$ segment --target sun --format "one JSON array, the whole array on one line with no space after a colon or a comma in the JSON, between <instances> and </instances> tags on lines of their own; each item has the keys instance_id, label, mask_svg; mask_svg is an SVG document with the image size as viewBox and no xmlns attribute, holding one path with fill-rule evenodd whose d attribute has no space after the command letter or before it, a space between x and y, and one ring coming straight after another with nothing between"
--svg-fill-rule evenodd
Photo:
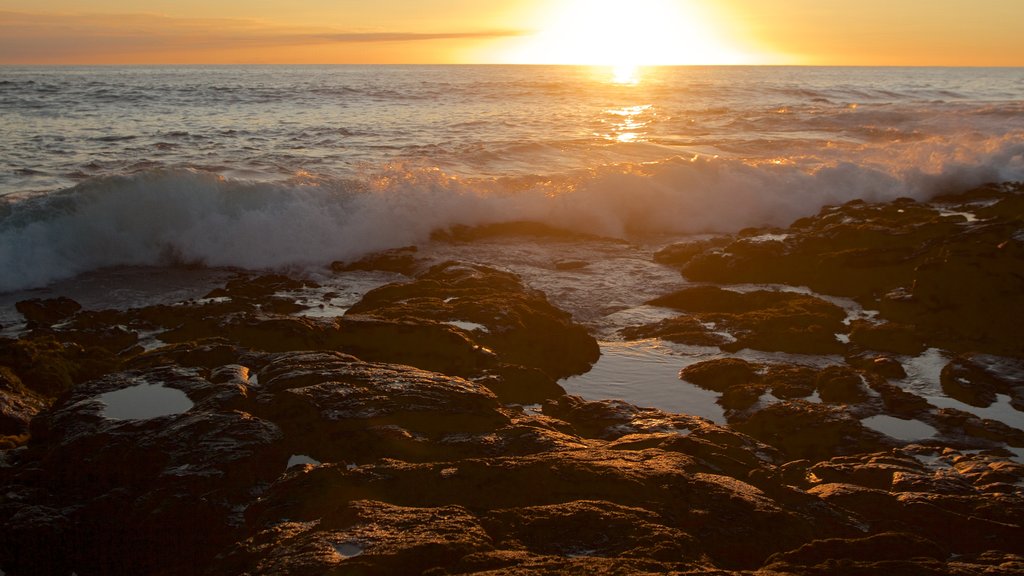
<instances>
[{"instance_id":1,"label":"sun","mask_svg":"<svg viewBox=\"0 0 1024 576\"><path fill-rule=\"evenodd\" d=\"M718 39L706 17L685 0L564 0L555 5L542 19L540 30L529 38L511 57L511 61L534 64L574 64L611 66L619 70L627 70L644 65L713 64L741 64L749 61L745 56Z\"/></svg>"}]
</instances>

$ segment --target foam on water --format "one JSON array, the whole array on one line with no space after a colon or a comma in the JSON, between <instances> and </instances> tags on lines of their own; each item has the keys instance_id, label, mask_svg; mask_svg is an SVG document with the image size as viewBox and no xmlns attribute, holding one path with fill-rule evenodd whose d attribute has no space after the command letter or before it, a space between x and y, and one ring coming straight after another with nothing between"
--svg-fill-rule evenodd
<instances>
[{"instance_id":1,"label":"foam on water","mask_svg":"<svg viewBox=\"0 0 1024 576\"><path fill-rule=\"evenodd\" d=\"M179 264L296 269L424 241L434 229L523 219L611 237L735 230L754 225L785 225L826 205L857 199L925 198L991 181L1024 180L1024 108L1019 99L1020 69L663 68L646 71L640 84L620 87L587 67L320 67L6 68L0 96L6 132L0 142L0 292L31 288L106 267Z\"/></svg>"},{"instance_id":2,"label":"foam on water","mask_svg":"<svg viewBox=\"0 0 1024 576\"><path fill-rule=\"evenodd\" d=\"M506 221L536 221L575 231L620 238L644 235L734 231L748 226L785 225L826 205L855 199L886 200L902 196L927 197L936 192L1001 180L1024 179L1024 139L977 164L948 166L943 173L928 175L915 171L900 176L871 167L846 164L810 169L795 166L755 165L739 160L707 157L676 158L654 166L608 167L566 184L539 183L522 190L520 185L458 178L436 170L393 167L360 180L343 179L314 183L261 183L233 180L197 170L167 169L92 180L62 192L23 198L6 197L0 207L0 292L32 288L104 267L190 264L265 269L313 267L378 251L427 241L432 231L458 224L475 225Z\"/></svg>"}]
</instances>

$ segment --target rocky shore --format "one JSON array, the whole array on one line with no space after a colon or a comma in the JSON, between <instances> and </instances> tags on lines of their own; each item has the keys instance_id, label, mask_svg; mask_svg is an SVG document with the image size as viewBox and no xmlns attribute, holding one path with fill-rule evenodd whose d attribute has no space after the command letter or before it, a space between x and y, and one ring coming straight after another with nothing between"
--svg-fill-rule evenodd
<instances>
[{"instance_id":1,"label":"rocky shore","mask_svg":"<svg viewBox=\"0 0 1024 576\"><path fill-rule=\"evenodd\" d=\"M717 392L728 425L613 400L591 401L566 394L559 380L588 371L601 352L586 328L510 272L469 262L428 262L410 248L333 266L335 272L388 269L404 279L370 290L341 316L309 317L294 293L333 297L312 281L288 276L242 274L199 300L125 310L86 310L69 298L26 300L17 305L27 324L18 338L0 339L0 573L14 575L530 574L991 575L1024 574L1024 427L934 404L906 384L908 358L941 349L941 390L970 408L1008 404L1024 422L1024 193L1020 185L993 185L929 202L854 203L828 208L785 229L760 229L668 246L654 257L693 283L648 304L673 312L662 320L623 328L620 336L720 348L722 357L684 367L679 384ZM879 420L927 427L926 439L902 440L867 424ZM739 357L743 349L781 353L792 361L759 362ZM827 367L799 363L801 354L828 358ZM851 316L843 302L854 302L861 313Z\"/></svg>"}]
</instances>

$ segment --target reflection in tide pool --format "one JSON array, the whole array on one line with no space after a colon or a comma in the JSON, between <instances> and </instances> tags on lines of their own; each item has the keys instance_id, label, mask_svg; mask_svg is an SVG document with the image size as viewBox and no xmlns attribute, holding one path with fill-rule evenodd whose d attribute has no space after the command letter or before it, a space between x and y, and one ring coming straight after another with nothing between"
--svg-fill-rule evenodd
<instances>
[{"instance_id":1,"label":"reflection in tide pool","mask_svg":"<svg viewBox=\"0 0 1024 576\"><path fill-rule=\"evenodd\" d=\"M135 386L99 395L97 399L106 405L103 411L103 416L110 419L131 420L142 420L183 413L192 408L193 404L184 393L179 390L168 388L158 384L142 384Z\"/></svg>"},{"instance_id":2,"label":"reflection in tide pool","mask_svg":"<svg viewBox=\"0 0 1024 576\"><path fill-rule=\"evenodd\" d=\"M933 427L917 420L905 420L885 415L877 415L861 420L865 426L898 440L907 441L923 440L937 435L938 431Z\"/></svg>"},{"instance_id":3,"label":"reflection in tide pool","mask_svg":"<svg viewBox=\"0 0 1024 576\"><path fill-rule=\"evenodd\" d=\"M716 402L719 394L698 388L679 379L678 373L685 363L683 359L672 353L670 349L651 340L632 342L601 342L601 357L591 370L585 374L565 379L559 382L567 392L589 400L618 399L643 407L653 407L670 412L701 416L719 424L726 424L723 409Z\"/></svg>"}]
</instances>

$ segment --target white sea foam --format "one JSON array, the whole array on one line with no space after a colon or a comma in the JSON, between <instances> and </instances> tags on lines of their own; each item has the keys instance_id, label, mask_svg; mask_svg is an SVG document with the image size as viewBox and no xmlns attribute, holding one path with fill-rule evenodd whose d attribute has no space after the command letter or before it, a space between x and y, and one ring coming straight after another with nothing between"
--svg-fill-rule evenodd
<instances>
[{"instance_id":1,"label":"white sea foam","mask_svg":"<svg viewBox=\"0 0 1024 576\"><path fill-rule=\"evenodd\" d=\"M261 269L315 266L384 249L423 242L434 230L458 224L471 225L520 220L539 221L567 229L615 237L643 234L722 232L758 225L785 225L824 206L859 198L882 201L908 195L922 200L936 193L996 181L1024 179L1024 139L1003 138L965 160L965 151L956 149L945 164L930 173L903 163L886 166L843 163L820 165L775 164L702 156L672 159L655 165L606 167L583 177L529 186L492 180L457 178L436 169L411 169L393 165L361 178L303 183L246 182L195 170L163 169L130 175L94 179L61 192L24 198L7 197L0 211L0 292L31 288L99 268L115 266L193 264Z\"/></svg>"}]
</instances>

